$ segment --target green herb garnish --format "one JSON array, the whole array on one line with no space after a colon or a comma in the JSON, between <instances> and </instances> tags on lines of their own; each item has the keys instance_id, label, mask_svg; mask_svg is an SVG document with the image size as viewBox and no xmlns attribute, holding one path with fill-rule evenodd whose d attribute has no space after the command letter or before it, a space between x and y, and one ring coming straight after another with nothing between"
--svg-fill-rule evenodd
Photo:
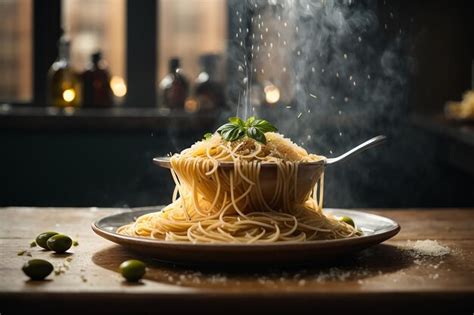
<instances>
[{"instance_id":1,"label":"green herb garnish","mask_svg":"<svg viewBox=\"0 0 474 315\"><path fill-rule=\"evenodd\" d=\"M206 133L205 135L204 133L203 139L205 140L209 140L212 136L214 134L210 133Z\"/></svg>"},{"instance_id":2,"label":"green herb garnish","mask_svg":"<svg viewBox=\"0 0 474 315\"><path fill-rule=\"evenodd\" d=\"M233 117L229 118L229 122L223 125L216 130L221 136L224 139L228 141L235 141L245 136L246 136L264 144L266 144L265 132L273 132L277 131L277 128L267 121L262 119L257 119L253 116L244 121L237 117Z\"/></svg>"}]
</instances>

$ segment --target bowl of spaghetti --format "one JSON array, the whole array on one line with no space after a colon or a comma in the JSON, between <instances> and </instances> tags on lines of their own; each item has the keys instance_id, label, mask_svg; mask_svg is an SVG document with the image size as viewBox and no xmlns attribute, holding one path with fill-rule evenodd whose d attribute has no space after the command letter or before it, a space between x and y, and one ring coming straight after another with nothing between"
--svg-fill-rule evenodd
<instances>
[{"instance_id":1,"label":"bowl of spaghetti","mask_svg":"<svg viewBox=\"0 0 474 315\"><path fill-rule=\"evenodd\" d=\"M170 169L176 186L173 196L173 202L158 212L151 213L138 217L135 222L120 227L116 232L123 235L169 241L196 243L217 243L240 244L291 242L299 242L348 238L358 237L361 233L354 225L323 212L323 185L325 157L310 153L279 133L266 121L252 118L245 121L235 118L212 134L197 142L189 148L167 158L156 158L155 163Z\"/></svg>"}]
</instances>

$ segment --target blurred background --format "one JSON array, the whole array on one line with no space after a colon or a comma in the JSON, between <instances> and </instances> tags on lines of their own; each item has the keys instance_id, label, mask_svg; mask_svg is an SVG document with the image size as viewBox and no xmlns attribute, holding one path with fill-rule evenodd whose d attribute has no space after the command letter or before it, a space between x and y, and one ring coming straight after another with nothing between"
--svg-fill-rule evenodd
<instances>
[{"instance_id":1,"label":"blurred background","mask_svg":"<svg viewBox=\"0 0 474 315\"><path fill-rule=\"evenodd\" d=\"M335 156L375 135L386 134L390 140L382 146L326 170L325 207L462 207L474 205L474 93L473 1L390 1L168 0L0 0L0 205L137 207L170 203L174 185L169 172L152 164L152 157L182 150L218 127L230 116L260 116L273 122L281 132L312 152L330 157Z\"/></svg>"}]
</instances>

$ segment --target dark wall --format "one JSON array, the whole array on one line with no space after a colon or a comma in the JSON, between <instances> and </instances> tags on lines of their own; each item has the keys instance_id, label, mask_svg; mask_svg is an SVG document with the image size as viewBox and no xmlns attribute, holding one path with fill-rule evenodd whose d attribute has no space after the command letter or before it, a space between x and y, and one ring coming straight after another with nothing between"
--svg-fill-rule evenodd
<instances>
[{"instance_id":1,"label":"dark wall","mask_svg":"<svg viewBox=\"0 0 474 315\"><path fill-rule=\"evenodd\" d=\"M174 185L169 171L152 164L152 157L180 150L193 143L210 128L205 127L200 130L192 130L173 137L166 131L23 131L0 130L2 149L0 156L0 172L2 176L0 183L0 205L43 206L74 206L135 207L169 203ZM326 174L325 203L326 207L425 207L448 206L473 206L474 176L448 165L442 158L446 152L431 135L413 126L407 125L404 131L391 135L390 141L380 147L364 153L340 164L328 167Z\"/></svg>"},{"instance_id":2,"label":"dark wall","mask_svg":"<svg viewBox=\"0 0 474 315\"><path fill-rule=\"evenodd\" d=\"M411 29L413 62L414 73L413 82L411 87L413 92L412 99L413 108L418 111L432 113L440 113L447 100L459 101L464 92L472 87L472 64L474 60L474 28L473 24L474 14L474 1L446 1L436 0L434 1L417 1L403 2L406 7L403 13L407 18L407 22L413 25Z\"/></svg>"},{"instance_id":3,"label":"dark wall","mask_svg":"<svg viewBox=\"0 0 474 315\"><path fill-rule=\"evenodd\" d=\"M192 119L175 119L176 125L168 122L174 118L156 119L147 126L126 127L125 122L133 118L120 118L121 127L116 125L114 130L104 129L104 125L97 121L94 129L90 126L74 126L80 117L63 117L47 123L51 126L43 130L37 128L43 119L36 121L31 118L32 124L28 130L24 124L28 117L15 117L19 127L14 130L0 129L1 152L0 157L0 171L2 178L0 185L0 205L78 206L97 206L116 207L154 205L169 203L173 189L173 181L169 171L152 164L153 157L179 151L191 145L206 132L214 128L212 122L200 122L199 117Z\"/></svg>"},{"instance_id":4,"label":"dark wall","mask_svg":"<svg viewBox=\"0 0 474 315\"><path fill-rule=\"evenodd\" d=\"M152 157L174 150L166 135L146 132L49 132L17 132L0 132L2 147L1 161L3 181L0 185L2 193L0 199L1 205L105 206L118 206L155 204L169 202L171 189L169 172L152 164Z\"/></svg>"}]
</instances>

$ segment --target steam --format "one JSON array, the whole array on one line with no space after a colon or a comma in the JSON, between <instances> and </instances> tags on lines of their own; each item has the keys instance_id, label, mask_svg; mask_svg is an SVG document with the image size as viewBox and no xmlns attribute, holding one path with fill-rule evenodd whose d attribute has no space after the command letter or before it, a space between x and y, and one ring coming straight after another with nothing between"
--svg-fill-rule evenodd
<instances>
[{"instance_id":1,"label":"steam","mask_svg":"<svg viewBox=\"0 0 474 315\"><path fill-rule=\"evenodd\" d=\"M228 86L232 107L224 116L236 114L244 118L253 115L268 119L278 127L280 132L312 152L328 156L337 155L371 137L383 133L393 138L398 136L400 117L406 108L408 77L411 60L406 52L406 42L405 33L396 22L396 13L390 12L391 21L379 22L376 11L386 4L375 1L360 1L356 3L346 0L318 1L304 0L236 1L231 2L235 30L229 50L230 76L234 83ZM342 166L336 175L337 179L328 185L338 188L331 190L343 193L348 204L355 191L343 179L354 175ZM374 152L367 152L366 158L349 167L369 170L357 175L362 183L370 181L370 167L374 160ZM265 104L263 90L268 83L277 87L281 95L280 100L271 106Z\"/></svg>"},{"instance_id":2,"label":"steam","mask_svg":"<svg viewBox=\"0 0 474 315\"><path fill-rule=\"evenodd\" d=\"M377 2L327 1L279 1L273 0L268 2L258 1L248 1L243 4L233 3L237 8L235 12L238 21L233 48L230 52L231 66L237 68L237 84L229 86L234 92L238 91L237 102L233 104L233 112L245 118L253 114L271 117L281 130L300 143L307 142L308 135L315 134L315 122L328 117L341 126L337 134L344 134L343 124L354 112L363 113L366 120L375 119L382 114L386 117L393 117L392 113L404 97L403 88L406 84L406 59L401 55L403 33L388 42L375 13ZM262 86L266 81L278 86L283 96L281 101L270 110L263 107ZM362 129L368 124L361 124Z\"/></svg>"}]
</instances>

